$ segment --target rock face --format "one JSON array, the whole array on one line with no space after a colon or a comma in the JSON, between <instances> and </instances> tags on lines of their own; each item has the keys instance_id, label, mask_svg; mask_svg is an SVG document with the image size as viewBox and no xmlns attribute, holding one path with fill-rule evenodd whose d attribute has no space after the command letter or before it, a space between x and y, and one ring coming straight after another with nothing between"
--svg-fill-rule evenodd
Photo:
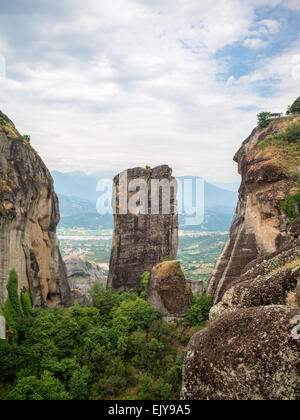
<instances>
[{"instance_id":1,"label":"rock face","mask_svg":"<svg viewBox=\"0 0 300 420\"><path fill-rule=\"evenodd\" d=\"M152 270L147 292L147 300L149 304L156 308L158 312L162 315L163 319L167 321L179 320L184 318L189 311L192 301L192 292L181 269L179 261L167 261L159 264L155 267Z\"/></svg>"},{"instance_id":2,"label":"rock face","mask_svg":"<svg viewBox=\"0 0 300 420\"><path fill-rule=\"evenodd\" d=\"M198 281L188 281L188 283L192 292L193 296L198 297L202 295L204 291L204 282L200 280Z\"/></svg>"},{"instance_id":3,"label":"rock face","mask_svg":"<svg viewBox=\"0 0 300 420\"><path fill-rule=\"evenodd\" d=\"M0 307L2 307L7 295L6 286L10 269L15 268L19 276L19 288L29 287L34 307L53 307L59 304L68 305L72 302L65 267L60 254L58 240L56 234L56 227L59 221L59 212L58 201L54 190L52 177L41 159L31 147L27 138L21 137L13 124L4 114L0 113Z\"/></svg>"},{"instance_id":4,"label":"rock face","mask_svg":"<svg viewBox=\"0 0 300 420\"><path fill-rule=\"evenodd\" d=\"M268 136L283 130L290 121L286 119L273 120L267 129L263 130L256 128L244 143L234 158L238 165L242 180L239 195L236 218L231 229L230 239L223 253L220 258L209 284L207 293L214 297L214 302L218 303L229 288L238 281L245 268L250 262L261 259L268 255L277 252L290 243L291 236L296 234L288 230L288 220L281 209L280 204L288 195L293 185L293 179L296 175L300 178L299 160L295 157L293 166L293 160L288 161L284 155L280 155L280 151L269 148L264 152L259 149L258 144ZM299 122L300 118L296 116L295 121Z\"/></svg>"},{"instance_id":5,"label":"rock face","mask_svg":"<svg viewBox=\"0 0 300 420\"><path fill-rule=\"evenodd\" d=\"M95 281L99 281L106 286L107 281L100 267L96 263L90 262L86 262L77 257L69 257L64 260L65 261L70 288L73 290L78 290L82 292L86 296L88 296L88 291L92 285Z\"/></svg>"},{"instance_id":6,"label":"rock face","mask_svg":"<svg viewBox=\"0 0 300 420\"><path fill-rule=\"evenodd\" d=\"M266 149L261 150L258 144L269 134L281 132L291 120L287 119L272 121L267 129L263 130L257 128L245 142L235 158L239 165L242 181L236 219L231 230L230 239L219 261L208 288L208 294L214 297L215 306L210 310L210 322L207 328L194 336L189 345L184 365L182 399L237 400L295 400L300 399L300 364L299 360L300 342L300 308L300 227L299 218L290 223L281 204L298 191L300 178L299 155L286 145L286 150L280 150L280 146L266 142Z\"/></svg>"},{"instance_id":7,"label":"rock face","mask_svg":"<svg viewBox=\"0 0 300 420\"><path fill-rule=\"evenodd\" d=\"M300 367L299 363L300 341L294 338L292 333L294 328L293 319L300 314L299 310L282 306L272 306L242 309L223 317L212 323L210 327L196 334L189 344L184 365L184 383L181 398L187 400L295 400L300 398L300 390L299 383Z\"/></svg>"},{"instance_id":8,"label":"rock face","mask_svg":"<svg viewBox=\"0 0 300 420\"><path fill-rule=\"evenodd\" d=\"M276 305L285 305L293 307L297 307L297 301L300 296L297 287L300 280L300 241L290 249L282 252L275 256L267 258L250 269L246 273L242 275L239 283L229 289L224 295L221 301L212 308L210 314L210 320L213 321L223 316L242 308Z\"/></svg>"},{"instance_id":9,"label":"rock face","mask_svg":"<svg viewBox=\"0 0 300 420\"><path fill-rule=\"evenodd\" d=\"M170 259L176 259L178 246L178 219L175 189L171 187L171 192L169 201L170 207L170 214L164 214L160 200L159 207L156 214L150 213L152 202L152 191L154 194L153 182L164 180L177 184L175 180L172 176L172 171L168 166L164 165L151 169L137 168L126 171L127 177L127 182L124 188L128 190L128 186L131 181L138 179L144 181L144 184L148 191L144 200L149 210L149 214L136 214L129 210L128 214L120 214L121 202L121 194L124 189L121 180L125 173L118 175L114 180L117 198L116 209L116 214L114 217L114 227L113 242L108 281L108 287L118 289L122 287L126 290L139 290L141 277L144 272L149 271L165 257L170 257ZM135 192L128 192L128 198L125 204L130 203L130 200L134 199Z\"/></svg>"}]
</instances>

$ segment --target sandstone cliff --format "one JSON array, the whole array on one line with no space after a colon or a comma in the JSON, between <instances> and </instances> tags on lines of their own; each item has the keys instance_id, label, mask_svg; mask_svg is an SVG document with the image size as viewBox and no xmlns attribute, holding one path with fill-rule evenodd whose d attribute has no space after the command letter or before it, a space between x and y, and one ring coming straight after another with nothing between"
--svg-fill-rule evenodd
<instances>
[{"instance_id":1,"label":"sandstone cliff","mask_svg":"<svg viewBox=\"0 0 300 420\"><path fill-rule=\"evenodd\" d=\"M120 174L114 180L117 198L116 213L114 217L114 229L112 249L108 281L108 286L117 289L123 287L127 290L139 290L141 277L144 272L149 271L160 262L161 258L168 257L172 259L176 259L178 244L178 219L175 192L171 188L170 203L170 214L162 214L161 202L158 214L119 214L120 206ZM176 180L172 177L172 171L168 166L164 165L153 169L135 168L127 171L127 179L128 185L132 180L141 179L145 181L148 189L147 203L151 209L151 181L156 180L167 180L171 182ZM128 202L134 194L134 192L129 192L128 197Z\"/></svg>"},{"instance_id":2,"label":"sandstone cliff","mask_svg":"<svg viewBox=\"0 0 300 420\"><path fill-rule=\"evenodd\" d=\"M229 400L300 400L300 365L299 361L300 347L300 329L297 323L300 319L300 193L300 125L290 126L292 120L299 125L300 117L273 120L267 129L255 129L251 136L245 141L235 158L239 165L242 181L236 219L232 227L229 241L218 263L209 285L208 293L214 297L215 306L211 309L209 326L194 336L189 344L184 364L182 399ZM287 130L297 136L292 136L293 141L286 141Z\"/></svg>"},{"instance_id":3,"label":"sandstone cliff","mask_svg":"<svg viewBox=\"0 0 300 420\"><path fill-rule=\"evenodd\" d=\"M262 150L259 146L266 137L283 131L292 120L299 122L300 118L296 116L294 119L286 118L272 121L267 129L256 128L250 136L243 144L234 159L238 164L239 172L242 177L242 182L240 187L236 218L231 229L230 238L213 274L208 287L208 294L214 297L214 303L219 302L230 287L240 281L240 277L247 265L255 260L259 261L266 256L279 251L290 243L288 219L281 208L281 204L291 193L299 191L300 172L299 159L300 151L291 150L289 154L284 147L275 147L270 145Z\"/></svg>"},{"instance_id":4,"label":"sandstone cliff","mask_svg":"<svg viewBox=\"0 0 300 420\"><path fill-rule=\"evenodd\" d=\"M59 214L58 201L54 190L52 177L41 159L29 144L29 139L25 136L21 136L11 121L0 111L0 308L6 299L6 288L9 272L14 267L19 274L19 288L29 287L34 307L52 306L59 304L69 305L70 301L70 292L65 267L60 254L58 240L56 234L56 227L59 221Z\"/></svg>"}]
</instances>

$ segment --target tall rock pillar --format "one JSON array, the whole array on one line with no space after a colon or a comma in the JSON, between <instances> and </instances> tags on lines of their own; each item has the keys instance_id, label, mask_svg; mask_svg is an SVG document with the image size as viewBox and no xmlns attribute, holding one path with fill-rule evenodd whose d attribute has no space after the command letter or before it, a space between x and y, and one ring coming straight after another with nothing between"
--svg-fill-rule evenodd
<instances>
[{"instance_id":1,"label":"tall rock pillar","mask_svg":"<svg viewBox=\"0 0 300 420\"><path fill-rule=\"evenodd\" d=\"M172 260L176 259L178 247L178 220L176 194L176 181L172 174L172 170L166 164L153 169L135 168L124 172L115 177L114 186L116 193L113 240L108 281L108 287L118 289L122 287L126 290L138 290L140 286L140 278L145 271L149 271L164 258L168 257Z\"/></svg>"}]
</instances>

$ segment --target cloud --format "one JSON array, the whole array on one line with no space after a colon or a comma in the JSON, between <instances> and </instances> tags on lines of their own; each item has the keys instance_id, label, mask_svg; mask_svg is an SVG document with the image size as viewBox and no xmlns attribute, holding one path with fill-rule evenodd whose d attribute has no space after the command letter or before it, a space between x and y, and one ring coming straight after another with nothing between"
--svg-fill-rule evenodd
<instances>
[{"instance_id":1,"label":"cloud","mask_svg":"<svg viewBox=\"0 0 300 420\"><path fill-rule=\"evenodd\" d=\"M7 3L0 17L1 31L7 66L7 80L0 79L0 102L2 110L12 117L22 132L31 134L33 144L51 168L65 171L77 169L88 172L119 171L131 166L167 163L174 167L176 173L201 175L210 180L230 182L236 178L236 169L232 157L242 140L246 138L256 121L256 115L259 110L288 105L295 94L296 82L292 75L292 59L299 51L297 42L288 46L287 51L273 52L273 56L264 56L264 47L272 36L280 35L281 23L274 18L266 18L265 7L277 7L281 1L203 0L199 6L199 0L123 0L107 1L52 0L37 2L21 2ZM216 53L228 47L238 48L235 59L239 60L239 47L244 46L252 53L258 51L253 68L241 77L228 74L230 59L218 59ZM271 97L262 94L257 87L262 85L276 86L277 92ZM227 74L222 80L219 74ZM288 7L296 6L290 2Z\"/></svg>"},{"instance_id":2,"label":"cloud","mask_svg":"<svg viewBox=\"0 0 300 420\"><path fill-rule=\"evenodd\" d=\"M244 41L243 45L247 48L255 49L259 49L264 47L268 44L267 43L263 41L259 38L248 38Z\"/></svg>"},{"instance_id":3,"label":"cloud","mask_svg":"<svg viewBox=\"0 0 300 420\"><path fill-rule=\"evenodd\" d=\"M257 23L262 27L260 29L261 33L265 33L274 34L278 32L280 28L281 24L281 23L275 20L265 19Z\"/></svg>"}]
</instances>

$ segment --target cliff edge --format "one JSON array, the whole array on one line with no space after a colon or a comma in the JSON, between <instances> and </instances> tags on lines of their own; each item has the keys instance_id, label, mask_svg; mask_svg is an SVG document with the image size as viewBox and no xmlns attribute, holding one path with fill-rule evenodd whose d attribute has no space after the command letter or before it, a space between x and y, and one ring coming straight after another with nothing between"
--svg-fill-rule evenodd
<instances>
[{"instance_id":1,"label":"cliff edge","mask_svg":"<svg viewBox=\"0 0 300 420\"><path fill-rule=\"evenodd\" d=\"M60 217L57 197L54 190L52 177L42 160L30 145L30 137L21 135L6 115L0 112L0 309L3 305L7 296L6 286L10 270L14 268L19 276L19 288L29 287L34 307L54 307L60 304L69 305L71 297L66 271L59 249L59 244L56 234L56 228Z\"/></svg>"},{"instance_id":2,"label":"cliff edge","mask_svg":"<svg viewBox=\"0 0 300 420\"><path fill-rule=\"evenodd\" d=\"M300 365L299 361L300 343L300 232L300 116L275 119L264 129L256 128L235 156L242 179L236 218L232 227L229 241L218 263L209 285L208 292L214 299L215 304L210 312L210 321L208 327L194 335L189 344L184 362L183 383L181 398L187 400L300 400Z\"/></svg>"},{"instance_id":3,"label":"cliff edge","mask_svg":"<svg viewBox=\"0 0 300 420\"><path fill-rule=\"evenodd\" d=\"M300 154L299 145L278 140L276 136L284 134L288 126L300 123L300 116L273 120L266 129L256 128L242 146L233 159L238 163L239 172L242 178L236 215L230 234L230 238L218 262L208 286L208 294L213 296L215 304L219 302L227 290L240 281L241 276L249 263L259 262L267 256L278 252L291 244L290 219L283 209L282 203L294 196L300 189Z\"/></svg>"}]
</instances>

